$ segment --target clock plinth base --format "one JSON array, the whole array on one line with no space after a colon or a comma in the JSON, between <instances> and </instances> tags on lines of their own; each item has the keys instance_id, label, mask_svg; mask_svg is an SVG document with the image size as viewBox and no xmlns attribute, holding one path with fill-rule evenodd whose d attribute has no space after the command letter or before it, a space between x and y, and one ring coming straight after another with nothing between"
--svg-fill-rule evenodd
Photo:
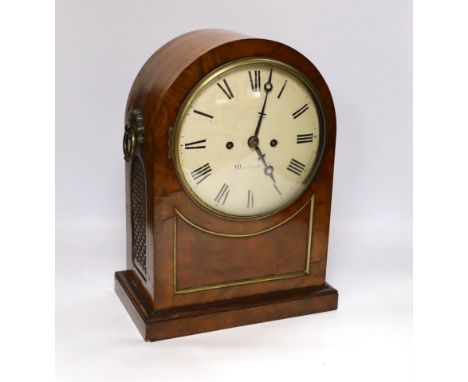
<instances>
[{"instance_id":1,"label":"clock plinth base","mask_svg":"<svg viewBox=\"0 0 468 382\"><path fill-rule=\"evenodd\" d=\"M145 292L141 290L132 271L115 272L115 290L120 299L143 337L147 341L154 341L251 324L309 314L329 311L337 309L338 292L328 284L318 286L245 297L207 304L187 306L157 311L153 310L144 296Z\"/></svg>"}]
</instances>

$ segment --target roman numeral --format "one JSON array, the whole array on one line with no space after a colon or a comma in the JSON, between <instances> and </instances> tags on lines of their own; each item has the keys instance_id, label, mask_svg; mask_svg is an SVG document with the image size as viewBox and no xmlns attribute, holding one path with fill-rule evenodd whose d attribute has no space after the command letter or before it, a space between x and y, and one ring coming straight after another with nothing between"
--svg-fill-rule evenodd
<instances>
[{"instance_id":1,"label":"roman numeral","mask_svg":"<svg viewBox=\"0 0 468 382\"><path fill-rule=\"evenodd\" d=\"M311 133L309 134L298 134L297 137L297 144L313 142L313 139L317 137Z\"/></svg>"},{"instance_id":2,"label":"roman numeral","mask_svg":"<svg viewBox=\"0 0 468 382\"><path fill-rule=\"evenodd\" d=\"M299 117L301 115L306 111L309 109L308 105L306 104L303 106L298 110L292 114L293 118L295 119Z\"/></svg>"},{"instance_id":3,"label":"roman numeral","mask_svg":"<svg viewBox=\"0 0 468 382\"><path fill-rule=\"evenodd\" d=\"M251 71L248 71L249 75L252 92L260 92L261 90L261 83L260 70L255 70L254 73L254 77L253 79Z\"/></svg>"},{"instance_id":4,"label":"roman numeral","mask_svg":"<svg viewBox=\"0 0 468 382\"><path fill-rule=\"evenodd\" d=\"M226 80L227 79L223 79L223 82L225 86L224 88L223 85L219 83L217 83L217 85L223 92L227 97L229 100L235 97L231 90Z\"/></svg>"},{"instance_id":5,"label":"roman numeral","mask_svg":"<svg viewBox=\"0 0 468 382\"><path fill-rule=\"evenodd\" d=\"M247 207L248 208L253 208L254 206L254 195L252 190L248 190Z\"/></svg>"},{"instance_id":6,"label":"roman numeral","mask_svg":"<svg viewBox=\"0 0 468 382\"><path fill-rule=\"evenodd\" d=\"M188 143L185 143L184 147L186 148L184 149L202 149L206 148L205 142L206 144L206 139L202 139L204 140L200 140Z\"/></svg>"},{"instance_id":7,"label":"roman numeral","mask_svg":"<svg viewBox=\"0 0 468 382\"><path fill-rule=\"evenodd\" d=\"M195 113L196 113L202 116L212 119L215 118L211 115L197 110L193 110L194 112Z\"/></svg>"},{"instance_id":8,"label":"roman numeral","mask_svg":"<svg viewBox=\"0 0 468 382\"><path fill-rule=\"evenodd\" d=\"M214 200L217 202L215 203L220 203L220 202L224 205L229 194L230 190L228 185L224 183Z\"/></svg>"},{"instance_id":9,"label":"roman numeral","mask_svg":"<svg viewBox=\"0 0 468 382\"><path fill-rule=\"evenodd\" d=\"M277 97L279 99L281 96L284 90L287 83L287 81L286 79Z\"/></svg>"},{"instance_id":10,"label":"roman numeral","mask_svg":"<svg viewBox=\"0 0 468 382\"><path fill-rule=\"evenodd\" d=\"M290 163L287 168L287 170L288 170L299 176L301 175L305 168L305 165L298 161L294 159L291 159Z\"/></svg>"},{"instance_id":11,"label":"roman numeral","mask_svg":"<svg viewBox=\"0 0 468 382\"><path fill-rule=\"evenodd\" d=\"M199 184L209 176L211 175L212 170L208 162L202 166L191 172L192 177L197 184Z\"/></svg>"}]
</instances>

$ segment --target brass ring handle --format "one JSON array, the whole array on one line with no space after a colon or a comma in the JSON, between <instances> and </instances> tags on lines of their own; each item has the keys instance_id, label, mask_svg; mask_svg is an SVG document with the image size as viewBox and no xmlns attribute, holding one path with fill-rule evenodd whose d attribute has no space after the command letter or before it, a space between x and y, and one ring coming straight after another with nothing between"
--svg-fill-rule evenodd
<instances>
[{"instance_id":1,"label":"brass ring handle","mask_svg":"<svg viewBox=\"0 0 468 382\"><path fill-rule=\"evenodd\" d=\"M128 161L134 157L136 145L136 141L135 132L133 128L132 130L128 124L125 128L125 130L123 138L123 146L124 158L127 162Z\"/></svg>"},{"instance_id":2,"label":"brass ring handle","mask_svg":"<svg viewBox=\"0 0 468 382\"><path fill-rule=\"evenodd\" d=\"M143 116L141 111L137 110L130 111L129 122L125 127L125 130L123 138L123 147L124 159L127 161L131 160L135 156L137 145L141 145L144 140L144 135Z\"/></svg>"}]
</instances>

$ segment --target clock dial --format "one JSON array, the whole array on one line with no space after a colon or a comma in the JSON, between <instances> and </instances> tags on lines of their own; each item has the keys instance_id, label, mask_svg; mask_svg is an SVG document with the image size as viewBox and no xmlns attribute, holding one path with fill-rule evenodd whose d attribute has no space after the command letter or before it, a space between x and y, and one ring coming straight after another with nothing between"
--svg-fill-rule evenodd
<instances>
[{"instance_id":1,"label":"clock dial","mask_svg":"<svg viewBox=\"0 0 468 382\"><path fill-rule=\"evenodd\" d=\"M225 216L244 218L265 216L285 208L297 199L306 188L319 164L325 140L321 109L312 89L303 76L290 66L268 59L246 59L231 63L216 70L199 83L188 97L177 119L174 142L177 172L186 190L195 202L212 212Z\"/></svg>"}]
</instances>

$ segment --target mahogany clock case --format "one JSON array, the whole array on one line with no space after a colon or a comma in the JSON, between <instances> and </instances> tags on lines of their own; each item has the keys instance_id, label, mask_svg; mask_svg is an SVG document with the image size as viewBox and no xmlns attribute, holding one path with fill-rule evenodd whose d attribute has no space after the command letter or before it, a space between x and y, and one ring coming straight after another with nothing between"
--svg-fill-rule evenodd
<instances>
[{"instance_id":1,"label":"mahogany clock case","mask_svg":"<svg viewBox=\"0 0 468 382\"><path fill-rule=\"evenodd\" d=\"M336 127L334 106L330 92L322 76L312 63L296 50L278 42L255 38L223 30L202 30L185 34L169 42L150 57L137 76L130 92L126 110L126 127L137 123L139 130L133 142L135 146L126 165L127 270L115 273L116 292L145 340L157 340L288 317L337 309L338 292L325 282L331 203ZM195 204L185 191L176 173L173 158L173 128L184 101L198 82L215 69L229 62L252 57L263 57L280 61L300 71L312 84L323 114L326 140L321 163L305 192L291 205L271 216L243 221L216 216Z\"/></svg>"}]
</instances>

